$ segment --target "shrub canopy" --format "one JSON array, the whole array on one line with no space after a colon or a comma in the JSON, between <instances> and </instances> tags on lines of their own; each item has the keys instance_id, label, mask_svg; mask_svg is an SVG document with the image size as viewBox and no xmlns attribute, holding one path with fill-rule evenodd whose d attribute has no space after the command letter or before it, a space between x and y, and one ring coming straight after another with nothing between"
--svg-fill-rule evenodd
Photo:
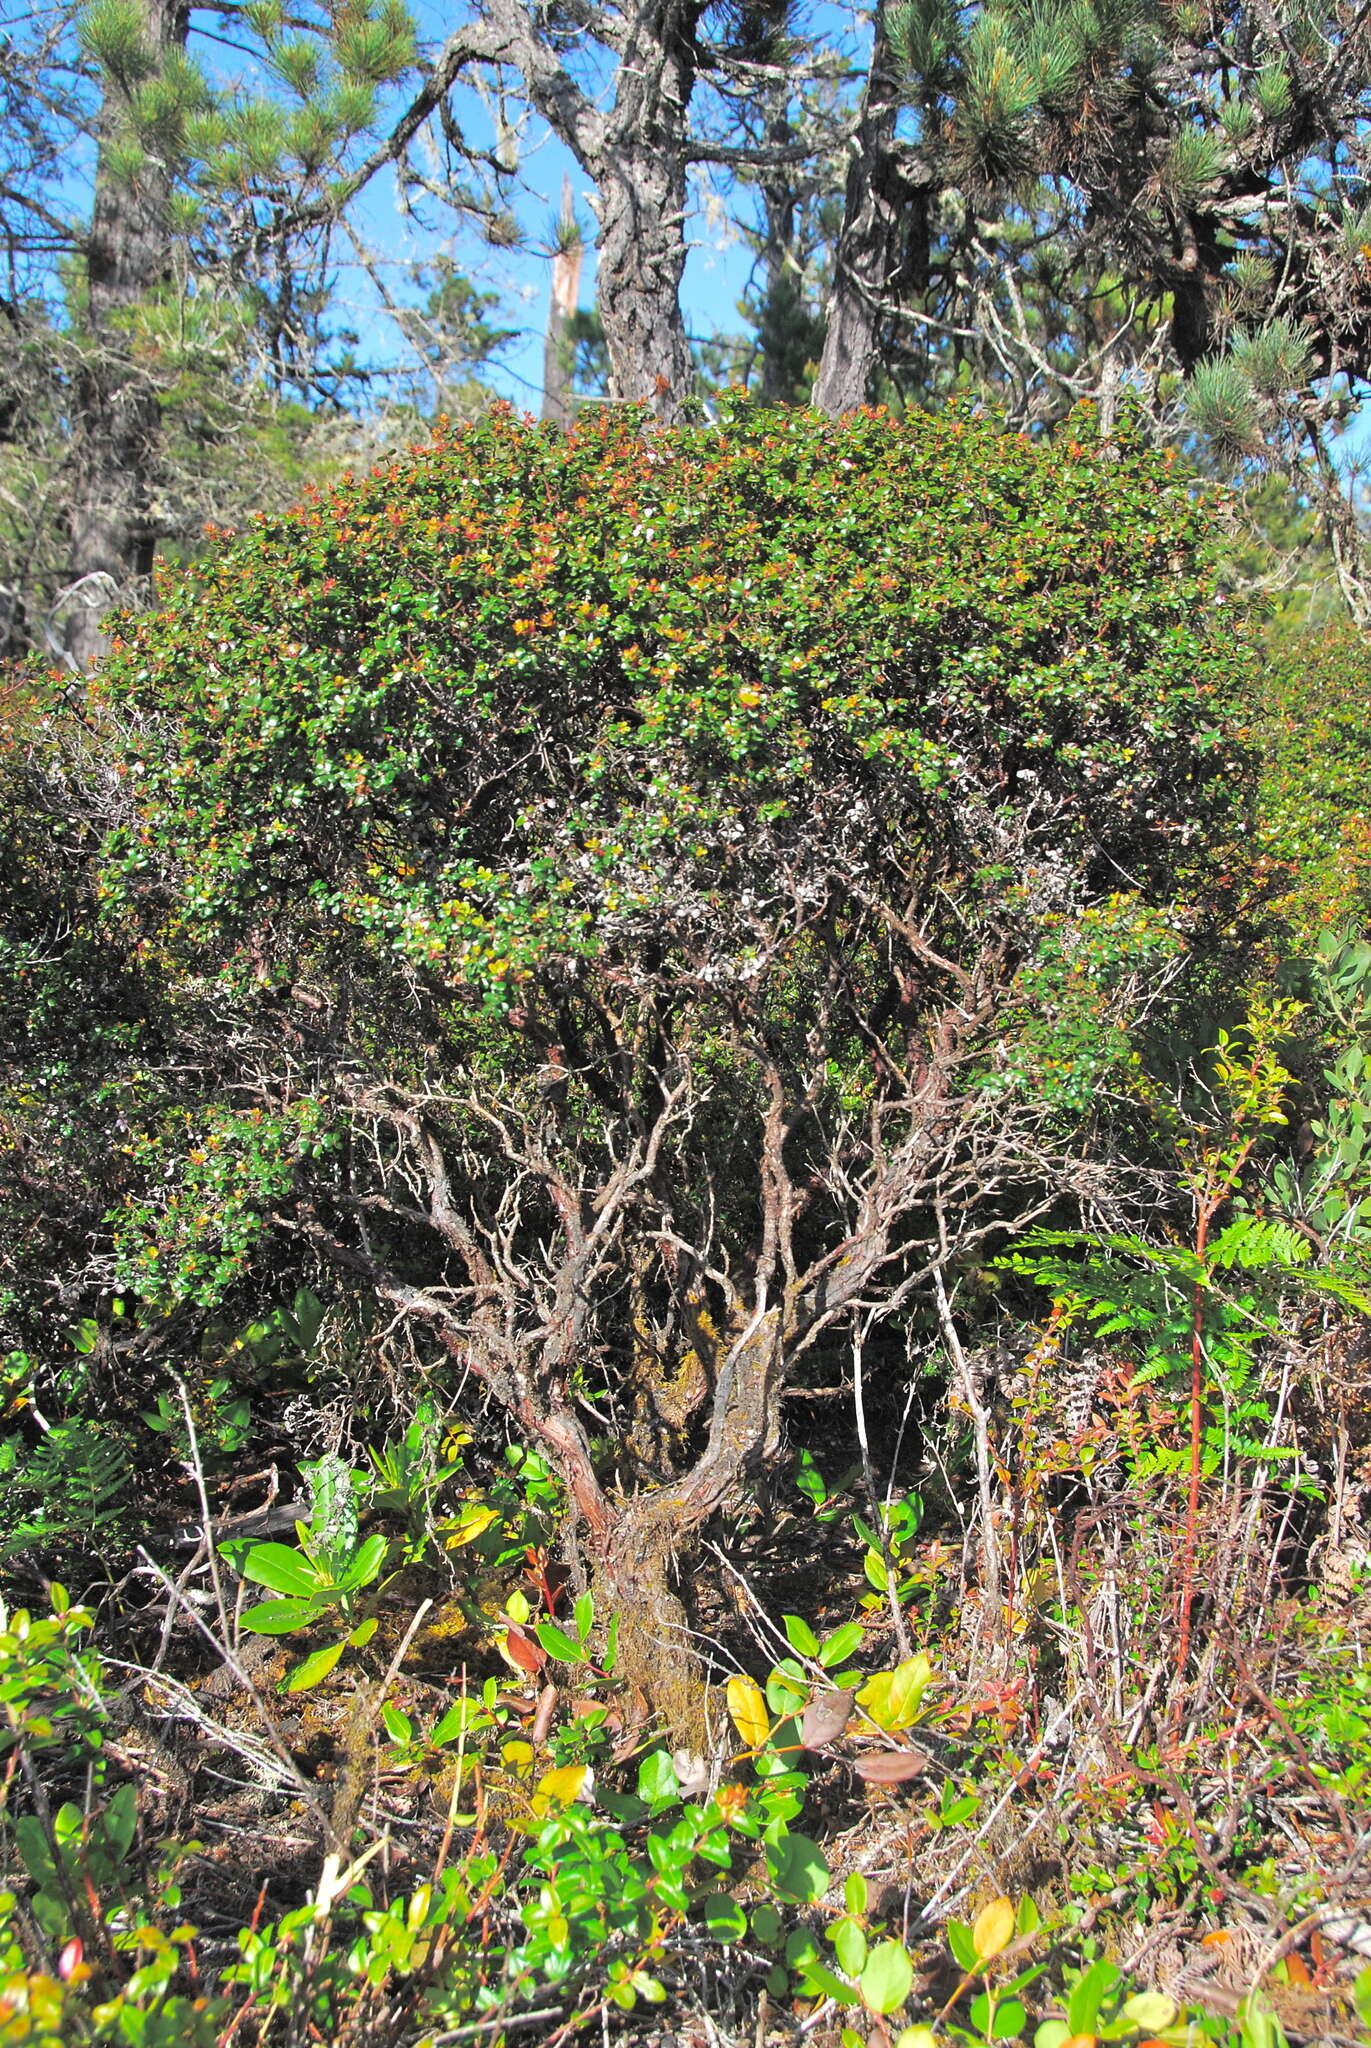
<instances>
[{"instance_id":1,"label":"shrub canopy","mask_svg":"<svg viewBox=\"0 0 1371 2048\"><path fill-rule=\"evenodd\" d=\"M1235 765L1223 731L1241 667L1215 598L1206 514L1162 458L1065 439L1045 449L967 414L897 423L873 413L833 426L810 414L743 413L722 427L651 436L633 413L602 416L564 439L504 413L305 503L222 548L119 644L102 680L108 699L149 743L135 752L140 818L110 879L121 894L174 875L176 929L217 964L241 947L258 971L295 970L311 948L354 951L501 1010L529 975L660 938L734 972L780 887L777 864L805 863L812 891L877 892L893 874L958 876L954 922L994 861L998 818L1052 871L1073 876L1063 900L1119 889L1164 901Z\"/></svg>"},{"instance_id":2,"label":"shrub canopy","mask_svg":"<svg viewBox=\"0 0 1371 2048\"><path fill-rule=\"evenodd\" d=\"M128 1150L145 1178L114 1214L116 1275L144 1303L213 1307L303 1248L435 1343L558 1461L602 1579L655 1682L669 1558L775 1443L784 1381L855 1317L896 1342L928 1278L1083 1184L1078 1128L1130 1073L1130 1025L1205 914L1180 907L1242 785L1227 725L1244 658L1215 590L1206 512L1161 459L1131 445L1033 444L968 413L899 422L743 411L720 426L659 433L620 413L558 436L502 413L232 540L115 648L102 687L125 733L130 815L107 845L105 901L167 972L176 1051L146 1073ZM664 1709L682 1727L696 1711L683 1694Z\"/></svg>"}]
</instances>

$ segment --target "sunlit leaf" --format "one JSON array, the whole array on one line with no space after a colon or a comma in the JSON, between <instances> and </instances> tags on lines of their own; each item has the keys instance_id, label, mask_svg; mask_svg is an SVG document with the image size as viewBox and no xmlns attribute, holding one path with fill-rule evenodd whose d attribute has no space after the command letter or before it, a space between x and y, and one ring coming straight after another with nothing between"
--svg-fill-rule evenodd
<instances>
[{"instance_id":1,"label":"sunlit leaf","mask_svg":"<svg viewBox=\"0 0 1371 2048\"><path fill-rule=\"evenodd\" d=\"M1015 1929L1015 1909L1011 1900L1001 1896L982 1909L972 1926L972 1940L977 1958L983 1963L996 1957L1013 1940Z\"/></svg>"},{"instance_id":2,"label":"sunlit leaf","mask_svg":"<svg viewBox=\"0 0 1371 2048\"><path fill-rule=\"evenodd\" d=\"M755 1751L765 1744L771 1725L765 1697L756 1682L746 1676L736 1675L729 1679L726 1689L726 1700L729 1713L740 1738L747 1748Z\"/></svg>"},{"instance_id":3,"label":"sunlit leaf","mask_svg":"<svg viewBox=\"0 0 1371 2048\"><path fill-rule=\"evenodd\" d=\"M890 1940L879 1944L870 1952L859 1979L859 1989L863 2001L872 2012L883 2015L893 2012L906 2001L913 1984L913 1963L901 1942Z\"/></svg>"}]
</instances>

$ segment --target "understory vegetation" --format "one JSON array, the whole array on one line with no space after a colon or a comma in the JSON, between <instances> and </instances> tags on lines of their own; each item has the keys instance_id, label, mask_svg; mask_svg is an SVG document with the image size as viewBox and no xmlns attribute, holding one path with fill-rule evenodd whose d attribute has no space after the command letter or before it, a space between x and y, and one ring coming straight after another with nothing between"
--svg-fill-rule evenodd
<instances>
[{"instance_id":1,"label":"understory vegetation","mask_svg":"<svg viewBox=\"0 0 1371 2048\"><path fill-rule=\"evenodd\" d=\"M1083 408L1050 441L1012 432L977 408L831 419L730 399L716 424L659 428L631 409L541 429L501 408L213 544L119 632L89 686L25 671L4 684L0 919L0 2044L652 2043L692 2048L1350 2044L1371 2030L1371 800L1365 640L1257 617L1232 596L1233 509L1174 457Z\"/></svg>"}]
</instances>

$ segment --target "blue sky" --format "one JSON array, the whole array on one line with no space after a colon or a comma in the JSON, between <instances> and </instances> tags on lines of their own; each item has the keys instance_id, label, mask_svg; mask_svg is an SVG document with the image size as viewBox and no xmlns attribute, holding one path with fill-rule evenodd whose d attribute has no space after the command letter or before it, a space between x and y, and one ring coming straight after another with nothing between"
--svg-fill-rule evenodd
<instances>
[{"instance_id":1,"label":"blue sky","mask_svg":"<svg viewBox=\"0 0 1371 2048\"><path fill-rule=\"evenodd\" d=\"M439 225L435 207L427 209L434 226L426 229L396 211L394 174L380 175L358 213L370 243L388 258L396 298L411 297L413 268L442 248L478 283L501 294L497 324L517 329L519 336L490 367L489 380L516 404L537 411L541 399L542 351L550 285L549 235L559 209L563 175L570 175L578 212L588 239L581 284L581 304L594 304L593 212L587 202L594 185L535 115L529 115L520 129L519 183L527 188L513 199L514 208L529 242L522 251L493 251L453 221ZM697 178L688 230L691 245L682 297L688 329L695 339L743 330L736 306L751 270L751 253L728 227L722 206L709 204L709 191ZM488 109L474 89L459 87L452 101L464 134L474 144L492 146L496 137ZM373 292L359 273L348 273L343 282L343 296L354 303L366 337L382 350L387 347ZM820 0L811 18L838 42L862 37L865 16L852 8ZM419 0L414 12L429 48L441 41L445 14L432 0Z\"/></svg>"}]
</instances>

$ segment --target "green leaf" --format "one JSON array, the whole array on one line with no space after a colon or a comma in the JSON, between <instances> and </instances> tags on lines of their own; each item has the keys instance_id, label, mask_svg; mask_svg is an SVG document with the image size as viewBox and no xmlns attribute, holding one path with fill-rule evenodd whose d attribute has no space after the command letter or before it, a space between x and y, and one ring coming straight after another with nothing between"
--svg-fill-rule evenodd
<instances>
[{"instance_id":1,"label":"green leaf","mask_svg":"<svg viewBox=\"0 0 1371 2048\"><path fill-rule=\"evenodd\" d=\"M858 1996L857 1990L825 1965L815 1960L802 1965L799 1972L804 1995L827 1997L842 2005L856 2004Z\"/></svg>"},{"instance_id":2,"label":"green leaf","mask_svg":"<svg viewBox=\"0 0 1371 2048\"><path fill-rule=\"evenodd\" d=\"M889 1940L876 1945L868 1957L859 1977L859 1988L863 2001L874 2014L885 2015L897 2010L907 1999L913 1983L913 1964L906 1949L899 1941Z\"/></svg>"},{"instance_id":3,"label":"green leaf","mask_svg":"<svg viewBox=\"0 0 1371 2048\"><path fill-rule=\"evenodd\" d=\"M278 1542L255 1543L241 1563L242 1575L284 1595L299 1599L307 1599L318 1595L322 1583L320 1574L298 1550Z\"/></svg>"},{"instance_id":4,"label":"green leaf","mask_svg":"<svg viewBox=\"0 0 1371 2048\"><path fill-rule=\"evenodd\" d=\"M1371 2029L1371 1967L1360 1972L1353 1983L1353 1999L1359 2017L1367 2027Z\"/></svg>"},{"instance_id":5,"label":"green leaf","mask_svg":"<svg viewBox=\"0 0 1371 2048\"><path fill-rule=\"evenodd\" d=\"M848 1976L854 1978L859 1976L867 1959L868 1947L866 1935L855 1919L844 1917L829 1931L839 1965Z\"/></svg>"},{"instance_id":6,"label":"green leaf","mask_svg":"<svg viewBox=\"0 0 1371 2048\"><path fill-rule=\"evenodd\" d=\"M994 2001L989 1993L981 1993L971 2002L970 2015L973 2024L988 2041L1015 2040L1021 2036L1027 2024L1027 2011L1022 2002L1015 1998L1007 1997Z\"/></svg>"},{"instance_id":7,"label":"green leaf","mask_svg":"<svg viewBox=\"0 0 1371 2048\"><path fill-rule=\"evenodd\" d=\"M949 1948L960 1969L965 1973L972 1973L979 1970L980 1962L970 1926L955 1920L947 1922L946 1932Z\"/></svg>"},{"instance_id":8,"label":"green leaf","mask_svg":"<svg viewBox=\"0 0 1371 2048\"><path fill-rule=\"evenodd\" d=\"M241 1626L254 1633L274 1635L286 1634L311 1625L324 1609L318 1601L295 1599L282 1599L255 1604L241 1615Z\"/></svg>"},{"instance_id":9,"label":"green leaf","mask_svg":"<svg viewBox=\"0 0 1371 2048\"><path fill-rule=\"evenodd\" d=\"M309 1655L293 1668L286 1681L284 1689L291 1694L312 1688L330 1674L340 1659L346 1646L345 1639L339 1641Z\"/></svg>"},{"instance_id":10,"label":"green leaf","mask_svg":"<svg viewBox=\"0 0 1371 2048\"><path fill-rule=\"evenodd\" d=\"M586 1651L582 1643L575 1640L555 1622L545 1620L537 1624L535 1632L539 1642L548 1655L560 1661L574 1664L586 1661Z\"/></svg>"},{"instance_id":11,"label":"green leaf","mask_svg":"<svg viewBox=\"0 0 1371 2048\"><path fill-rule=\"evenodd\" d=\"M348 1592L356 1591L368 1585L379 1575L389 1550L389 1539L384 1534L376 1533L366 1539L357 1550L338 1581L339 1589Z\"/></svg>"},{"instance_id":12,"label":"green leaf","mask_svg":"<svg viewBox=\"0 0 1371 2048\"><path fill-rule=\"evenodd\" d=\"M854 1622L844 1625L825 1638L818 1652L818 1660L825 1669L831 1669L844 1662L861 1646L864 1632L860 1624Z\"/></svg>"},{"instance_id":13,"label":"green leaf","mask_svg":"<svg viewBox=\"0 0 1371 2048\"><path fill-rule=\"evenodd\" d=\"M1091 1965L1072 1990L1067 2003L1066 2018L1072 2034L1095 2034L1098 2030L1097 2024L1102 2005L1122 1980L1118 1967L1104 1958Z\"/></svg>"},{"instance_id":14,"label":"green leaf","mask_svg":"<svg viewBox=\"0 0 1371 2048\"><path fill-rule=\"evenodd\" d=\"M391 1703L387 1702L381 1707L381 1718L390 1740L398 1744L408 1744L413 1738L413 1724L409 1717Z\"/></svg>"},{"instance_id":15,"label":"green leaf","mask_svg":"<svg viewBox=\"0 0 1371 2048\"><path fill-rule=\"evenodd\" d=\"M809 1625L798 1615L788 1614L783 1617L783 1627L790 1646L801 1656L815 1658L819 1652L819 1643Z\"/></svg>"},{"instance_id":16,"label":"green leaf","mask_svg":"<svg viewBox=\"0 0 1371 2048\"><path fill-rule=\"evenodd\" d=\"M748 1927L747 1916L736 1900L724 1893L708 1894L702 1902L702 1909L707 1927L714 1938L726 1944L740 1940L746 1935Z\"/></svg>"},{"instance_id":17,"label":"green leaf","mask_svg":"<svg viewBox=\"0 0 1371 2048\"><path fill-rule=\"evenodd\" d=\"M1119 2017L1131 2027L1149 2034L1158 2034L1173 2025L1177 2017L1177 2007L1175 2001L1165 1994L1157 1991L1145 1991L1133 1995L1122 2006Z\"/></svg>"},{"instance_id":18,"label":"green leaf","mask_svg":"<svg viewBox=\"0 0 1371 2048\"><path fill-rule=\"evenodd\" d=\"M653 1807L680 1799L680 1785L670 1757L664 1750L654 1750L642 1759L639 1766L637 1785L638 1797Z\"/></svg>"},{"instance_id":19,"label":"green leaf","mask_svg":"<svg viewBox=\"0 0 1371 2048\"><path fill-rule=\"evenodd\" d=\"M864 1573L869 1584L879 1593L887 1592L890 1582L888 1570L880 1553L875 1550L868 1550L865 1554L863 1562Z\"/></svg>"},{"instance_id":20,"label":"green leaf","mask_svg":"<svg viewBox=\"0 0 1371 2048\"><path fill-rule=\"evenodd\" d=\"M433 1746L443 1746L462 1736L491 1725L491 1717L479 1701L463 1698L455 1702L439 1720L427 1738Z\"/></svg>"},{"instance_id":21,"label":"green leaf","mask_svg":"<svg viewBox=\"0 0 1371 2048\"><path fill-rule=\"evenodd\" d=\"M829 1880L829 1868L818 1845L804 1834L788 1833L777 1842L767 1844L766 1853L775 1889L781 1896L806 1904L816 1903L826 1891Z\"/></svg>"},{"instance_id":22,"label":"green leaf","mask_svg":"<svg viewBox=\"0 0 1371 2048\"><path fill-rule=\"evenodd\" d=\"M122 1786L115 1792L104 1809L102 1823L106 1837L120 1858L126 1855L132 1842L137 1824L137 1798L135 1786L130 1783Z\"/></svg>"}]
</instances>

